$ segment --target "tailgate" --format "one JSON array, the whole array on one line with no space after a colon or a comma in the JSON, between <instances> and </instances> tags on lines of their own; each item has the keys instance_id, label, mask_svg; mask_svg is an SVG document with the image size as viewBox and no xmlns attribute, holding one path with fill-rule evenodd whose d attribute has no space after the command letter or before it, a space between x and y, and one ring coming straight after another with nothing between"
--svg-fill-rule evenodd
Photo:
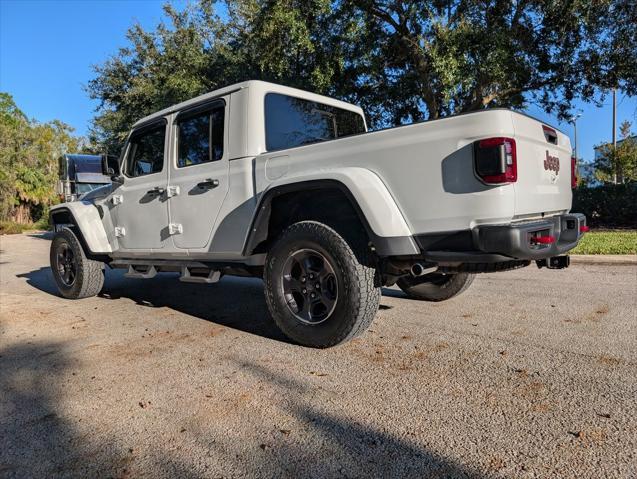
<instances>
[{"instance_id":1,"label":"tailgate","mask_svg":"<svg viewBox=\"0 0 637 479\"><path fill-rule=\"evenodd\" d=\"M517 181L514 185L515 195L514 218L529 217L570 211L572 203L571 176L571 158L572 152L569 137L561 132L537 120L518 113L512 113L512 117L517 149Z\"/></svg>"}]
</instances>

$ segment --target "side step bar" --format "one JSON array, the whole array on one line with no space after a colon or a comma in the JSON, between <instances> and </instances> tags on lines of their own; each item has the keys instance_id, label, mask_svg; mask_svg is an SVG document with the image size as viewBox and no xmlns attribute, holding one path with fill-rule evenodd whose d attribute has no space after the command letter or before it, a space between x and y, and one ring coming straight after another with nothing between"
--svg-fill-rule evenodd
<instances>
[{"instance_id":1,"label":"side step bar","mask_svg":"<svg viewBox=\"0 0 637 479\"><path fill-rule=\"evenodd\" d=\"M203 275L197 274L193 275L188 266L183 266L181 271L181 275L179 280L183 282L198 283L215 283L219 281L221 276L220 271L216 270L209 270L208 275Z\"/></svg>"},{"instance_id":2,"label":"side step bar","mask_svg":"<svg viewBox=\"0 0 637 479\"><path fill-rule=\"evenodd\" d=\"M211 268L205 264L198 262L189 262L185 264L179 261L161 260L155 260L151 262L143 260L128 259L130 260L115 260L110 263L111 266L117 268L128 268L124 276L128 278L143 279L149 279L155 277L158 272L181 272L180 281L194 283L215 283L219 281L221 277L221 271L216 269Z\"/></svg>"},{"instance_id":3,"label":"side step bar","mask_svg":"<svg viewBox=\"0 0 637 479\"><path fill-rule=\"evenodd\" d=\"M124 276L128 278L145 279L149 279L154 277L158 273L154 265L148 266L148 269L144 270L136 269L135 265L129 264L128 267L128 272Z\"/></svg>"}]
</instances>

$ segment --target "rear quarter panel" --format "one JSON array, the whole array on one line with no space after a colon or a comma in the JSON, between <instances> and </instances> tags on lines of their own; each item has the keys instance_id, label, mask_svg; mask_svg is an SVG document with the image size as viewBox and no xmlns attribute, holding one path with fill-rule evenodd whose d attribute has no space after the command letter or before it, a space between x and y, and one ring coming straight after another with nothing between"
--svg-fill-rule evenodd
<instances>
[{"instance_id":1,"label":"rear quarter panel","mask_svg":"<svg viewBox=\"0 0 637 479\"><path fill-rule=\"evenodd\" d=\"M256 190L260 193L269 187L273 180L269 179L264 165L276 157L285 157L284 176L301 180L306 176L348 167L357 167L369 169L382 181L405 220L412 234L462 230L483 223L506 223L514 216L515 192L513 185L495 187L485 185L474 176L472 146L476 139L492 136L510 136L514 134L511 111L492 110L348 137L323 143L263 154L256 158ZM377 221L391 221L388 217Z\"/></svg>"}]
</instances>

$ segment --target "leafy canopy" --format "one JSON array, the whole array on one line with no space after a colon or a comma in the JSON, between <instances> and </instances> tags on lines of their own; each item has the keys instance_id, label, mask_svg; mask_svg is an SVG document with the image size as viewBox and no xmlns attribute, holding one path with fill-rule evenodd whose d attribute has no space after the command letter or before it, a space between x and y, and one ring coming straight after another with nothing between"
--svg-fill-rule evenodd
<instances>
[{"instance_id":1,"label":"leafy canopy","mask_svg":"<svg viewBox=\"0 0 637 479\"><path fill-rule=\"evenodd\" d=\"M16 105L11 95L0 92L0 220L14 219L21 223L31 221L34 210L42 211L55 200L55 185L57 180L58 158L64 153L77 150L79 146L78 139L72 136L72 128L57 120L47 123L40 123L30 120L26 116Z\"/></svg>"},{"instance_id":2,"label":"leafy canopy","mask_svg":"<svg viewBox=\"0 0 637 479\"><path fill-rule=\"evenodd\" d=\"M523 108L530 101L565 118L575 99L603 101L604 92L614 87L630 95L637 95L637 34L633 24L637 14L637 2L630 0L385 0L235 0L225 2L223 19L217 12L217 4L210 0L199 0L179 12L168 4L164 8L168 20L149 32L135 24L128 32L129 45L95 68L95 78L87 85L90 96L100 101L92 132L94 138L113 152L117 151L132 123L144 115L205 92L243 80L260 79L296 86L360 104L367 111L371 126L376 128L491 107Z\"/></svg>"},{"instance_id":3,"label":"leafy canopy","mask_svg":"<svg viewBox=\"0 0 637 479\"><path fill-rule=\"evenodd\" d=\"M598 147L598 156L595 160L595 175L597 179L605 183L623 183L633 181L637 181L637 135L631 134L631 123L625 120L620 126L620 140L616 146L609 144L605 144Z\"/></svg>"}]
</instances>

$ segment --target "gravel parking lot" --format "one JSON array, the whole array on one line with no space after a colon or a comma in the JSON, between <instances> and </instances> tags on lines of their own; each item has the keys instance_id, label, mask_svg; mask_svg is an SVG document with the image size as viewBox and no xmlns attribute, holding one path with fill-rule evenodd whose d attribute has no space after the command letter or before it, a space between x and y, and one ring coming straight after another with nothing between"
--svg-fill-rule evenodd
<instances>
[{"instance_id":1,"label":"gravel parking lot","mask_svg":"<svg viewBox=\"0 0 637 479\"><path fill-rule=\"evenodd\" d=\"M322 351L299 347L286 342L268 317L260 280L227 278L212 286L185 284L166 274L146 281L125 279L120 272L109 271L102 296L74 302L58 297L48 266L49 241L43 235L0 236L0 477L508 477L637 478L637 265L576 265L560 272L533 268L480 276L465 295L445 303L432 304L408 300L398 289L385 289L377 319L364 336L344 346Z\"/></svg>"}]
</instances>

